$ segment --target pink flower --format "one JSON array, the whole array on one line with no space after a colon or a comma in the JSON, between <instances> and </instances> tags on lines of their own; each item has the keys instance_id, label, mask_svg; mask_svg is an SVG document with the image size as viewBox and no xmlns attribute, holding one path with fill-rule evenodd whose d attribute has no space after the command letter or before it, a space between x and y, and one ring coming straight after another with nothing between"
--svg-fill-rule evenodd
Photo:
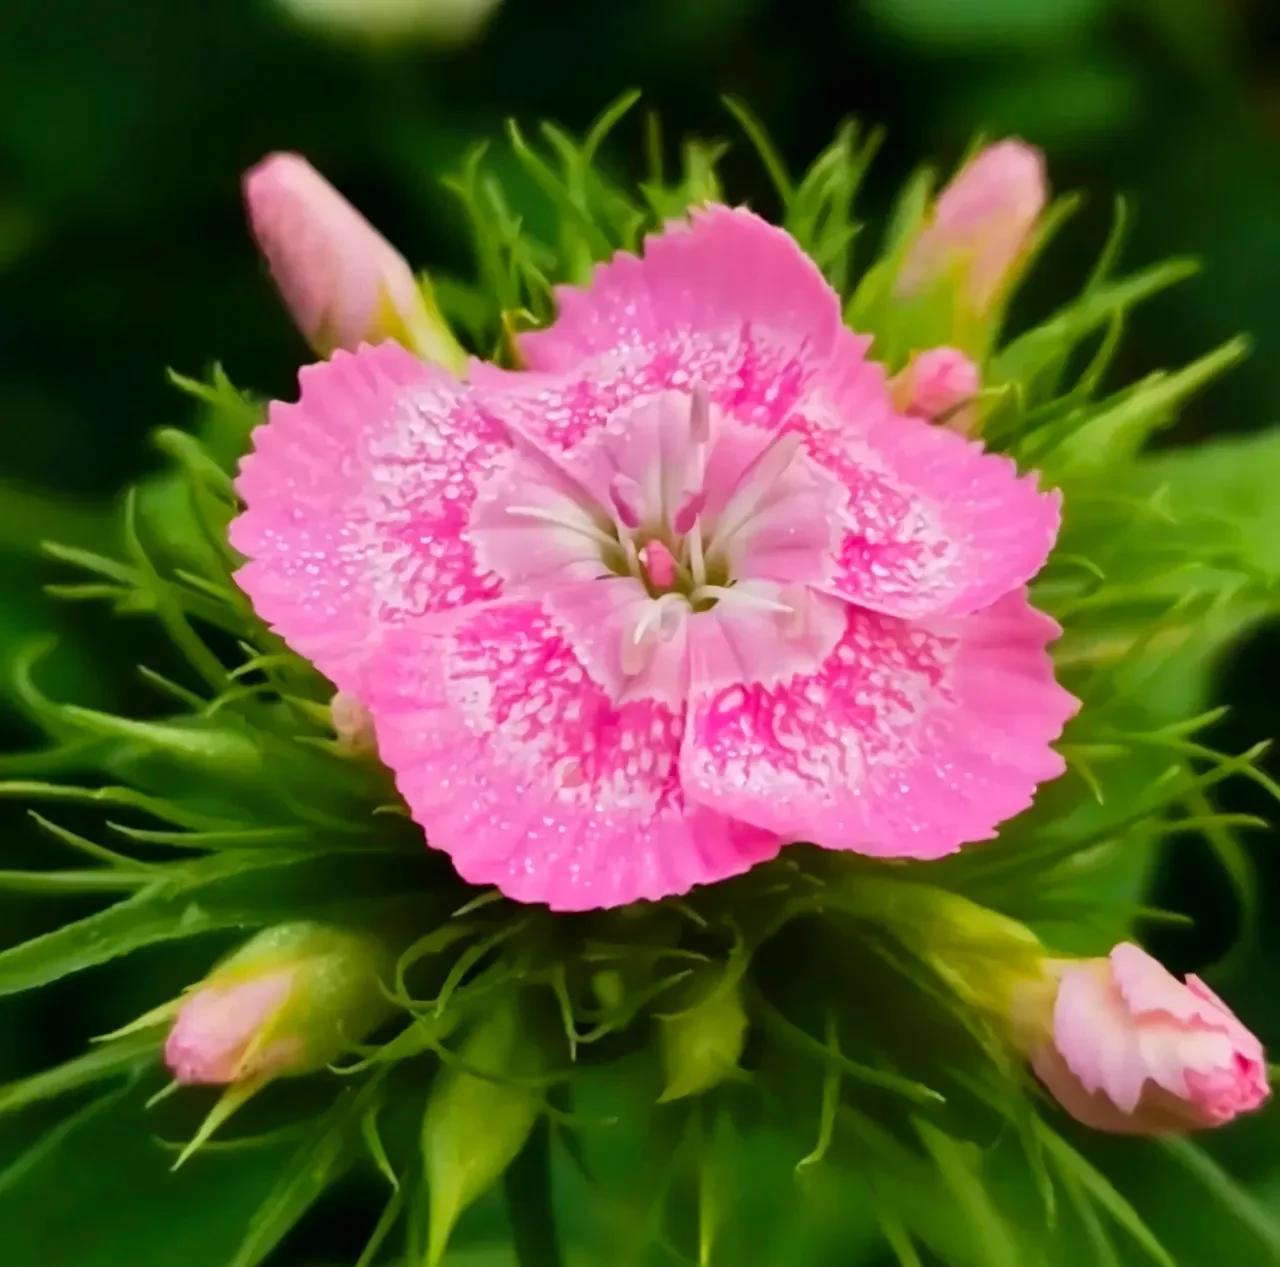
<instances>
[{"instance_id":1,"label":"pink flower","mask_svg":"<svg viewBox=\"0 0 1280 1267\"><path fill-rule=\"evenodd\" d=\"M644 258L619 253L583 290L561 288L556 323L520 339L523 372L475 363L465 384L386 346L302 370L300 402L274 405L237 482L246 507L231 534L248 561L238 581L289 643L373 712L381 755L431 844L448 852L465 879L561 909L586 909L669 895L741 872L797 839L878 856L936 857L988 836L1064 766L1050 747L1076 702L1056 685L1045 649L1057 626L1027 605L1023 584L1041 567L1059 529L1059 500L975 443L894 411L882 368L866 359L868 341L843 327L839 299L790 237L746 211L711 206L649 240Z\"/></svg>"},{"instance_id":2,"label":"pink flower","mask_svg":"<svg viewBox=\"0 0 1280 1267\"><path fill-rule=\"evenodd\" d=\"M933 348L914 356L903 371L895 377L891 385L895 404L905 412L930 421L942 419L975 396L980 388L979 370L973 360L958 349L944 346Z\"/></svg>"},{"instance_id":3,"label":"pink flower","mask_svg":"<svg viewBox=\"0 0 1280 1267\"><path fill-rule=\"evenodd\" d=\"M907 295L926 290L944 279L953 279L967 306L979 313L989 310L1002 296L1009 280L1028 249L1033 231L1047 202L1047 186L1042 152L1018 140L1005 140L980 151L939 194L932 216L909 251L898 278L897 293Z\"/></svg>"},{"instance_id":4,"label":"pink flower","mask_svg":"<svg viewBox=\"0 0 1280 1267\"><path fill-rule=\"evenodd\" d=\"M1263 1046L1199 978L1192 974L1182 984L1136 945L1121 943L1105 959L1087 960L1062 968L1052 1019L1052 1035L1032 1054L1035 1071L1069 1113L1088 1126L1107 1131L1140 1134L1162 1134L1218 1126L1260 1106L1269 1096Z\"/></svg>"},{"instance_id":5,"label":"pink flower","mask_svg":"<svg viewBox=\"0 0 1280 1267\"><path fill-rule=\"evenodd\" d=\"M294 321L315 350L323 356L335 350L395 339L426 358L458 370L466 358L405 260L332 185L299 155L279 152L268 156L244 175L244 196L254 236Z\"/></svg>"},{"instance_id":6,"label":"pink flower","mask_svg":"<svg viewBox=\"0 0 1280 1267\"><path fill-rule=\"evenodd\" d=\"M268 974L200 986L185 998L165 1045L165 1059L177 1082L189 1084L226 1084L285 1069L297 1055L297 1038L283 1038L260 1042L287 1001L293 988L295 973L293 968L282 968Z\"/></svg>"}]
</instances>

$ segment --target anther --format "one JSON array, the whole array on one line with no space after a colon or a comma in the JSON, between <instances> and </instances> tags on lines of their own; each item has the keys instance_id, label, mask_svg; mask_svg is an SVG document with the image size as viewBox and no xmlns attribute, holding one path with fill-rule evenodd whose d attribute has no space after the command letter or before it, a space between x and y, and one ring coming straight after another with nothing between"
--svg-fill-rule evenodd
<instances>
[{"instance_id":1,"label":"anther","mask_svg":"<svg viewBox=\"0 0 1280 1267\"><path fill-rule=\"evenodd\" d=\"M619 472L612 479L609 486L609 496L621 522L627 529L635 529L640 525L642 517L643 492L638 482L629 476Z\"/></svg>"}]
</instances>

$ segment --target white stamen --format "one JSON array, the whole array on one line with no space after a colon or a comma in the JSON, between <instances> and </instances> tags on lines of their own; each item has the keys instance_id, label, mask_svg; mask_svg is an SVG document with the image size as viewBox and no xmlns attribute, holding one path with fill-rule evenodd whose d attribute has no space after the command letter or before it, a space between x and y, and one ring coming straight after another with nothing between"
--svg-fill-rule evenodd
<instances>
[{"instance_id":1,"label":"white stamen","mask_svg":"<svg viewBox=\"0 0 1280 1267\"><path fill-rule=\"evenodd\" d=\"M689 567L695 588L704 587L707 578L702 536L702 526L699 519L695 519L685 538L688 548Z\"/></svg>"},{"instance_id":2,"label":"white stamen","mask_svg":"<svg viewBox=\"0 0 1280 1267\"><path fill-rule=\"evenodd\" d=\"M690 431L691 443L686 456L683 482L673 525L676 532L682 534L688 531L696 515L700 513L706 501L705 481L707 456L711 433L710 405L707 390L701 383L693 388L690 409Z\"/></svg>"},{"instance_id":3,"label":"white stamen","mask_svg":"<svg viewBox=\"0 0 1280 1267\"><path fill-rule=\"evenodd\" d=\"M632 642L639 645L650 630L658 628L663 621L665 611L672 606L685 604L686 600L681 594L669 593L661 596L648 604L644 613L637 622L632 634Z\"/></svg>"},{"instance_id":4,"label":"white stamen","mask_svg":"<svg viewBox=\"0 0 1280 1267\"><path fill-rule=\"evenodd\" d=\"M630 633L624 632L620 652L620 665L625 676L634 677L647 669L660 642L670 639L680 627L678 616L680 611L687 608L687 600L679 594L666 594L648 604L644 612Z\"/></svg>"},{"instance_id":5,"label":"white stamen","mask_svg":"<svg viewBox=\"0 0 1280 1267\"><path fill-rule=\"evenodd\" d=\"M620 542L627 560L628 568L631 575L639 577L641 572L641 564L637 547L633 538L629 535L623 534Z\"/></svg>"},{"instance_id":6,"label":"white stamen","mask_svg":"<svg viewBox=\"0 0 1280 1267\"><path fill-rule=\"evenodd\" d=\"M786 615L793 615L795 610L791 605L766 598L754 592L737 587L729 587L714 585L701 585L690 594L690 602L694 603L706 599L712 599L734 605L773 612Z\"/></svg>"},{"instance_id":7,"label":"white stamen","mask_svg":"<svg viewBox=\"0 0 1280 1267\"><path fill-rule=\"evenodd\" d=\"M575 521L548 509L530 506L509 506L505 508L507 514L517 517L529 518L548 523L582 535L608 548L614 548L620 543L591 524Z\"/></svg>"}]
</instances>

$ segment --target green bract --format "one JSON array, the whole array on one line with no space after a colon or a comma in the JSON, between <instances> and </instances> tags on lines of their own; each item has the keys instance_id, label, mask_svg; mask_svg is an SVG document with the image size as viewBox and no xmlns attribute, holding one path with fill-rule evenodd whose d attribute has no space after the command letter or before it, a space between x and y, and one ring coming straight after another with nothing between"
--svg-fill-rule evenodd
<instances>
[{"instance_id":1,"label":"green bract","mask_svg":"<svg viewBox=\"0 0 1280 1267\"><path fill-rule=\"evenodd\" d=\"M11 891L74 898L74 919L0 952L0 993L37 989L146 948L198 939L210 962L261 928L304 920L374 931L390 955L380 984L391 1019L336 1066L267 1089L173 1179L161 1179L174 1154L150 1138L188 1138L209 1102L183 1107L184 1091L144 1115L142 1102L163 1083L157 1028L92 1045L69 1063L0 1089L0 1112L39 1114L66 1096L71 1115L0 1175L0 1226L19 1227L23 1205L68 1172L126 1157L132 1183L85 1196L86 1217L134 1199L214 1212L197 1245L153 1243L145 1218L84 1263L248 1267L266 1261L296 1222L346 1178L344 1217L370 1206L362 1265L508 1262L551 1263L848 1264L1062 1264L1170 1261L1136 1209L1071 1140L1024 1068L998 1003L1050 951L1102 951L1144 916L1144 878L1163 841L1199 837L1222 858L1247 922L1253 910L1241 818L1214 809L1213 786L1235 776L1270 785L1256 764L1263 747L1226 755L1208 744L1212 656L1280 606L1273 488L1280 486L1280 437L1145 456L1145 446L1193 392L1244 354L1236 340L1191 365L1117 385L1110 365L1130 310L1191 271L1183 262L1117 274L1124 209L1093 275L1064 307L1006 335L996 313L984 335L985 439L1065 492L1065 530L1033 596L1066 630L1054 651L1062 682L1084 702L1061 747L1072 767L994 842L938 863L884 863L799 848L739 879L673 901L581 916L554 916L463 885L405 814L385 769L335 742L328 715L331 687L262 626L235 585L224 529L236 509L231 476L262 407L215 369L208 381L174 378L199 407L194 426L157 433L167 466L127 498L118 548L49 547L60 596L149 622L142 672L155 690L155 714L129 718L46 697L38 647L16 667L16 696L48 745L0 759L0 795L33 806L31 825L68 864L0 873ZM546 124L533 139L513 126L503 152L475 151L452 182L475 239L473 274L433 279L440 307L476 353L510 363L510 334L553 315L552 283L586 280L594 264L695 203L734 196L720 185L721 144L686 141L672 171L655 120L647 128L648 173L635 186L614 177L603 143L635 99L625 97L580 140ZM772 179L785 224L845 298L848 316L896 369L937 314L897 312L883 282L928 205L930 178L912 179L888 228L863 225L853 201L879 139L848 124L802 175L788 174L749 113L732 107ZM1199 1153L1175 1154L1241 1213L1236 1262L1251 1262L1280 1231ZM509 1164L506 1216L496 1195Z\"/></svg>"}]
</instances>

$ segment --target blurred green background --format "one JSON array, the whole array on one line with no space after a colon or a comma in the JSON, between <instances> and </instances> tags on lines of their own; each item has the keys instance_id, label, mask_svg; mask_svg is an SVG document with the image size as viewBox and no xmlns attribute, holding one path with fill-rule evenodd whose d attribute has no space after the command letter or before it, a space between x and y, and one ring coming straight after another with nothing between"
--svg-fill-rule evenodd
<instances>
[{"instance_id":1,"label":"blurred green background","mask_svg":"<svg viewBox=\"0 0 1280 1267\"><path fill-rule=\"evenodd\" d=\"M1021 135L1047 149L1055 188L1087 190L1088 202L1045 259L1022 302L1041 313L1090 265L1107 227L1114 192L1131 195L1138 223L1127 262L1136 267L1171 253L1200 255L1206 273L1153 303L1131 327L1119 375L1183 363L1238 330L1253 332L1258 348L1250 363L1195 401L1171 441L1272 425L1280 414L1280 13L1276 0L710 0L505 0L478 29L444 40L374 41L306 25L269 0L174 3L170 0L3 0L0 20L0 660L40 629L57 628L65 645L50 691L129 700L130 683L87 676L90 657L126 666L131 630L45 600L32 544L45 534L85 542L113 530L106 512L122 485L156 467L147 432L186 415L188 405L165 384L165 367L197 375L216 358L240 385L284 395L307 352L277 303L243 227L238 174L268 149L300 149L416 263L444 276L469 269L459 211L441 181L477 138L499 137L504 119L554 118L576 131L624 88L640 87L671 137L734 133L718 98L729 91L749 102L793 164L808 160L848 114L889 129L863 204L877 210L922 156L952 164L976 133ZM70 984L0 1012L0 1078L72 1054L86 1033L118 1021L133 990L140 1008L157 993L138 984L142 961L116 980L109 1007L99 985ZM1208 964L1229 944L1234 914L1229 888L1196 845L1171 855L1157 883L1161 903L1195 916L1196 931L1154 932L1151 941L1175 969ZM1278 631L1262 629L1221 668L1222 696L1237 707L1214 741L1235 748L1276 731ZM1230 982L1234 1002L1273 1050L1280 1049L1280 936L1271 932ZM1270 1155L1273 1131L1244 1132L1224 1142L1233 1167L1280 1200L1280 1157ZM770 211L770 192L742 143L725 163L731 193ZM27 901L1 913L8 941L68 915ZM1258 841L1264 927L1275 924L1277 865ZM639 114L617 134L611 161L640 171ZM326 1226L311 1224L296 1262L323 1261ZM1266 812L1259 795L1236 788L1222 798L1233 808ZM1188 1246L1212 1245L1212 1210L1204 1228L1182 1227ZM22 742L21 722L8 720L0 739ZM184 981L181 959L163 966L171 985ZM17 828L21 813L5 809L0 830Z\"/></svg>"}]
</instances>

